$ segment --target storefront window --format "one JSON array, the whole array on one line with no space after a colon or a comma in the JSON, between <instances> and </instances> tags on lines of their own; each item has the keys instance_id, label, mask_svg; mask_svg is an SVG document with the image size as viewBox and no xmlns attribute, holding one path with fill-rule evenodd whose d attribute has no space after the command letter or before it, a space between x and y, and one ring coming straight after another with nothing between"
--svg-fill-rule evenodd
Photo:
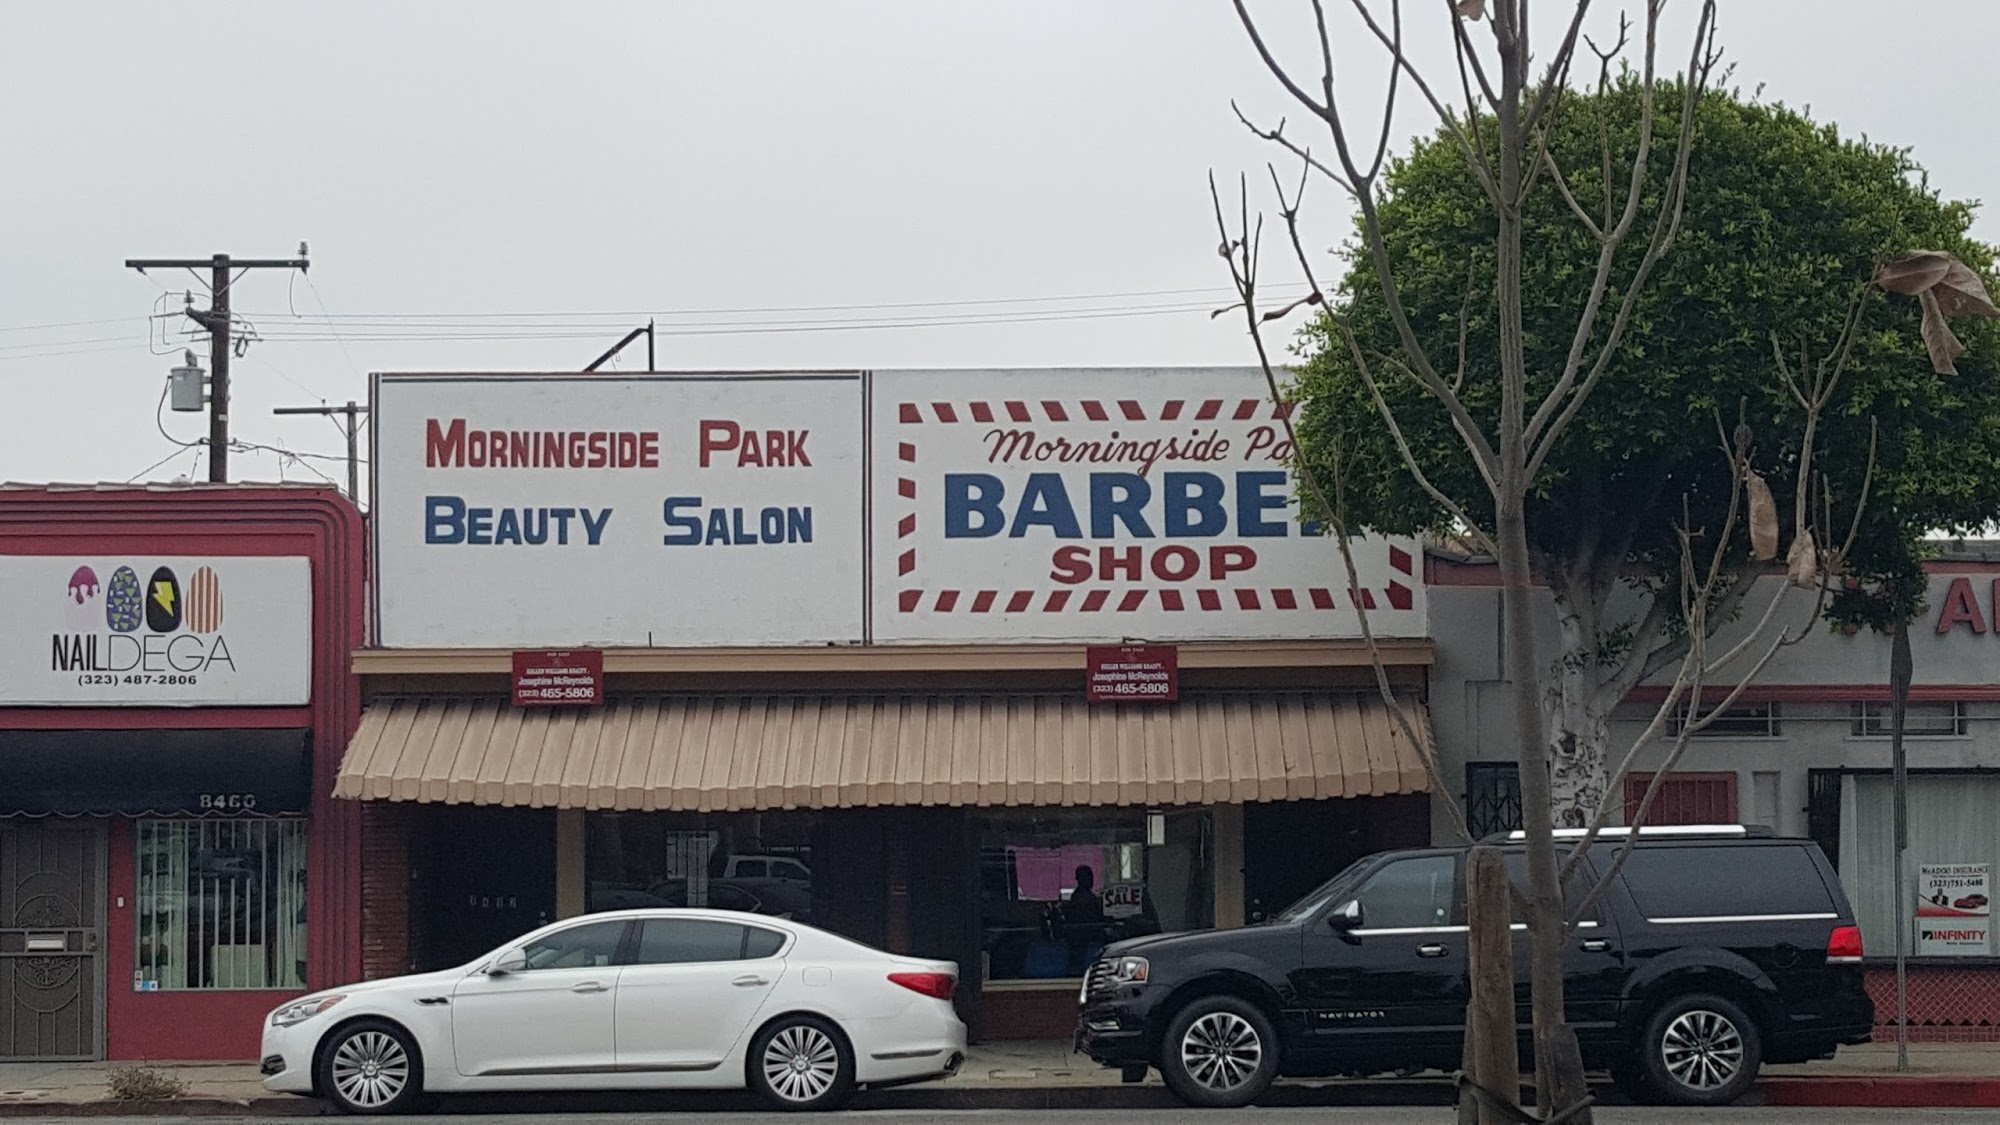
<instances>
[{"instance_id":1,"label":"storefront window","mask_svg":"<svg viewBox=\"0 0 2000 1125\"><path fill-rule=\"evenodd\" d=\"M1917 909L1918 875L1925 865L1990 865L2000 864L2000 821L1992 811L2000 805L2000 777L1927 774L1908 778L1908 842L1904 916L1912 919ZM1895 948L1894 845L1893 784L1887 775L1848 776L1842 809L1839 859L1841 878L1861 929L1868 957L1892 957ZM1927 955L1989 956L1999 951L1984 942L1929 949ZM1914 922L1906 949L1913 955L1926 955L1916 942ZM1983 913L1990 908L1983 901L1971 909ZM1975 919L1984 930L1986 917Z\"/></svg>"},{"instance_id":2,"label":"storefront window","mask_svg":"<svg viewBox=\"0 0 2000 1125\"><path fill-rule=\"evenodd\" d=\"M135 909L136 925L135 983L140 990L303 989L306 975L307 869L305 824L297 820L260 819L252 820L149 820L138 823Z\"/></svg>"},{"instance_id":3,"label":"storefront window","mask_svg":"<svg viewBox=\"0 0 2000 1125\"><path fill-rule=\"evenodd\" d=\"M587 911L655 907L704 907L770 915L810 923L812 918L811 814L801 813L681 814L661 813L597 813L587 818Z\"/></svg>"},{"instance_id":4,"label":"storefront window","mask_svg":"<svg viewBox=\"0 0 2000 1125\"><path fill-rule=\"evenodd\" d=\"M1134 809L997 812L980 818L980 872L985 980L1059 979L1080 977L1106 943L1157 932L1201 928L1212 925L1213 893L1208 815L1198 810L1164 814L1164 844L1147 846L1147 812Z\"/></svg>"}]
</instances>

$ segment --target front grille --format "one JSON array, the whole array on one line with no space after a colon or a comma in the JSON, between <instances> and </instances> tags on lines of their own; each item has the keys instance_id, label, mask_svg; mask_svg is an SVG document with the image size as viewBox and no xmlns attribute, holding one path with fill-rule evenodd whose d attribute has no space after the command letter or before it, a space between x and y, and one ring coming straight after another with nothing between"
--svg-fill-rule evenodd
<instances>
[{"instance_id":1,"label":"front grille","mask_svg":"<svg viewBox=\"0 0 2000 1125\"><path fill-rule=\"evenodd\" d=\"M1096 961L1090 969L1086 977L1085 993L1087 998L1112 989L1114 977L1114 965L1109 959Z\"/></svg>"}]
</instances>

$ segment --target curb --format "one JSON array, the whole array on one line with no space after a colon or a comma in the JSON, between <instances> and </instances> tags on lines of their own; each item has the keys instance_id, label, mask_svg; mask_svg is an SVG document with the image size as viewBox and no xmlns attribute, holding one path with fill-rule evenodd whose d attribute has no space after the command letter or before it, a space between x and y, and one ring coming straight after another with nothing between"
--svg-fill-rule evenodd
<instances>
[{"instance_id":1,"label":"curb","mask_svg":"<svg viewBox=\"0 0 2000 1125\"><path fill-rule=\"evenodd\" d=\"M1899 1108L2000 1108L2000 1078L1899 1075L1879 1077L1777 1078L1760 1081L1766 1104L1776 1106Z\"/></svg>"},{"instance_id":2,"label":"curb","mask_svg":"<svg viewBox=\"0 0 2000 1125\"><path fill-rule=\"evenodd\" d=\"M332 1112L331 1108L307 1099L281 1098L232 1099L196 1096L168 1101L118 1101L109 1099L87 1102L22 1102L0 1103L0 1118L168 1116L179 1117L247 1117L312 1116Z\"/></svg>"},{"instance_id":3,"label":"curb","mask_svg":"<svg viewBox=\"0 0 2000 1125\"><path fill-rule=\"evenodd\" d=\"M1181 1103L1161 1084L1138 1085L909 1086L858 1092L849 1108L856 1110L1160 1110L1181 1108ZM438 1115L495 1115L765 1111L763 1103L743 1091L650 1093L509 1094L459 1095L438 1098ZM242 1099L197 1096L162 1102L93 1101L0 1103L0 1118L111 1117L278 1118L329 1116L337 1114L328 1103L304 1097L277 1096ZM1348 1080L1277 1086L1256 1104L1267 1106L1334 1107L1452 1104L1452 1086L1440 1081Z\"/></svg>"},{"instance_id":4,"label":"curb","mask_svg":"<svg viewBox=\"0 0 2000 1125\"><path fill-rule=\"evenodd\" d=\"M898 1087L857 1093L850 1108L857 1110L1163 1110L1181 1107L1165 1086L1151 1082L1137 1085L933 1085ZM1760 1080L1737 1105L1880 1108L2000 1108L2000 1078L1954 1076L1834 1077L1780 1077ZM762 1111L763 1104L747 1093L687 1091L651 1093L509 1094L457 1095L438 1099L436 1111L441 1116ZM300 1096L268 1096L245 1099L199 1096L161 1102L0 1102L0 1118L83 1118L163 1116L202 1118L300 1118L337 1115L328 1103ZM1290 1082L1274 1087L1257 1105L1277 1107L1445 1106L1453 1104L1453 1087L1445 1080L1352 1079ZM1600 1105L1623 1104L1614 1090L1595 1088Z\"/></svg>"}]
</instances>

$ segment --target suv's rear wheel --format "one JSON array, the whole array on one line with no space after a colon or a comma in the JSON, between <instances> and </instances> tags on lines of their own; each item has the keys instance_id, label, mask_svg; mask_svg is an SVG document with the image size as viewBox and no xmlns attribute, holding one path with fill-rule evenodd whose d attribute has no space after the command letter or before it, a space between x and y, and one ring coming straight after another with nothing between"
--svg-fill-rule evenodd
<instances>
[{"instance_id":1,"label":"suv's rear wheel","mask_svg":"<svg viewBox=\"0 0 2000 1125\"><path fill-rule=\"evenodd\" d=\"M1199 1107L1235 1107L1249 1104L1266 1091L1277 1077L1280 1047L1274 1025L1257 1006L1234 996L1218 995L1197 998L1181 1009L1169 1023L1162 1047L1161 1071L1167 1085L1183 1101Z\"/></svg>"},{"instance_id":2,"label":"suv's rear wheel","mask_svg":"<svg viewBox=\"0 0 2000 1125\"><path fill-rule=\"evenodd\" d=\"M1740 1007L1725 998L1709 994L1693 994L1677 998L1656 1011L1647 1026L1640 1047L1640 1065L1648 1088L1670 1104L1710 1106L1725 1105L1738 1099L1754 1083L1762 1062L1760 1037L1754 1023Z\"/></svg>"}]
</instances>

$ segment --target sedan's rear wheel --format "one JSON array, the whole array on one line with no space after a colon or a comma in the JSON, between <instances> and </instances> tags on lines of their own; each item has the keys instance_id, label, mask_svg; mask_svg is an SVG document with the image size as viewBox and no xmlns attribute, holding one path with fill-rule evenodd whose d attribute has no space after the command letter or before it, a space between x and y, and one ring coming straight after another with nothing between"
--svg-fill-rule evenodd
<instances>
[{"instance_id":1,"label":"sedan's rear wheel","mask_svg":"<svg viewBox=\"0 0 2000 1125\"><path fill-rule=\"evenodd\" d=\"M318 1083L321 1094L345 1113L383 1115L408 1111L422 1092L421 1062L407 1031L387 1022L371 1020L353 1023L335 1030L320 1053Z\"/></svg>"},{"instance_id":2,"label":"sedan's rear wheel","mask_svg":"<svg viewBox=\"0 0 2000 1125\"><path fill-rule=\"evenodd\" d=\"M1196 998L1180 1011L1169 1024L1162 1050L1161 1070L1166 1083L1181 1100L1195 1106L1220 1108L1247 1105L1263 1094L1277 1077L1280 1047L1274 1025L1257 1006L1233 996L1219 995Z\"/></svg>"},{"instance_id":3,"label":"sedan's rear wheel","mask_svg":"<svg viewBox=\"0 0 2000 1125\"><path fill-rule=\"evenodd\" d=\"M853 1091L855 1065L851 1049L835 1027L818 1017L792 1016L780 1019L763 1029L752 1042L748 1060L750 1087L772 1107L789 1111L831 1110L845 1103Z\"/></svg>"}]
</instances>

